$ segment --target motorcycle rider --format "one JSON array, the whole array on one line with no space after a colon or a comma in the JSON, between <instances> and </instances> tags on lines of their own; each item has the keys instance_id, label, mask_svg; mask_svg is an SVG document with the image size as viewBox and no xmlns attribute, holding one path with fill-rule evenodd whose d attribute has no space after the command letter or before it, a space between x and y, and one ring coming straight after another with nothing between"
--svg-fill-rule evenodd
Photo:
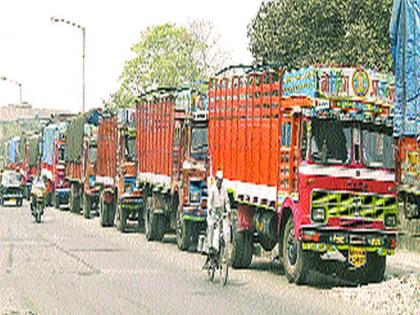
<instances>
[{"instance_id":1,"label":"motorcycle rider","mask_svg":"<svg viewBox=\"0 0 420 315\"><path fill-rule=\"evenodd\" d=\"M39 174L34 180L32 185L31 196L31 201L30 205L32 213L33 214L34 214L36 202L36 195L40 192L44 192L46 188L46 183L47 179L46 179L45 175L41 177Z\"/></svg>"},{"instance_id":2,"label":"motorcycle rider","mask_svg":"<svg viewBox=\"0 0 420 315\"><path fill-rule=\"evenodd\" d=\"M219 235L215 235L215 224L218 219L224 213L230 215L231 209L228 194L223 184L223 173L221 170L217 170L215 178L215 182L212 186L209 192L208 214L207 217L207 237L209 248L209 255L213 255L219 250L213 247L215 237L219 237ZM207 266L209 259L208 255L206 262L204 266Z\"/></svg>"}]
</instances>

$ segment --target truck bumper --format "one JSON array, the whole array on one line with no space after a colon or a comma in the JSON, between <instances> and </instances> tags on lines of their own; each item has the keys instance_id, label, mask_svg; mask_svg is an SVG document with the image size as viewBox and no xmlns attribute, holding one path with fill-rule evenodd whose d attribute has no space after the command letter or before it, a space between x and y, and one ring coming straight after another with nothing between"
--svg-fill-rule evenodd
<instances>
[{"instance_id":1,"label":"truck bumper","mask_svg":"<svg viewBox=\"0 0 420 315\"><path fill-rule=\"evenodd\" d=\"M186 220L200 222L206 221L207 214L207 210L206 209L202 209L199 205L195 206L184 206L183 209L183 219Z\"/></svg>"},{"instance_id":2,"label":"truck bumper","mask_svg":"<svg viewBox=\"0 0 420 315\"><path fill-rule=\"evenodd\" d=\"M12 200L23 199L23 194L21 193L16 193L10 194L6 193L2 195L3 200L7 200L5 201Z\"/></svg>"},{"instance_id":3,"label":"truck bumper","mask_svg":"<svg viewBox=\"0 0 420 315\"><path fill-rule=\"evenodd\" d=\"M393 255L397 244L396 240L397 234L395 231L390 232L379 230L353 230L331 229L312 227L304 227L301 229L300 242L303 250L313 251L322 253L331 252L347 252L350 250L355 248L363 250L366 252L376 253L382 256Z\"/></svg>"}]
</instances>

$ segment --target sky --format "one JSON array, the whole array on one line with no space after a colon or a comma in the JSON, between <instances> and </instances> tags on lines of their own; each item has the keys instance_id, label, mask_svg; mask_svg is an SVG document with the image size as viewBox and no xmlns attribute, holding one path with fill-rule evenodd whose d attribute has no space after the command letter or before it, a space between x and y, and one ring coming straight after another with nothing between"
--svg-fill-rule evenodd
<instances>
[{"instance_id":1,"label":"sky","mask_svg":"<svg viewBox=\"0 0 420 315\"><path fill-rule=\"evenodd\" d=\"M130 48L138 39L140 33L148 26L168 22L173 22L179 25L185 24L192 19L202 19L214 22L215 29L221 36L221 45L231 53L233 63L251 63L251 55L248 49L247 26L257 12L262 0L148 0L106 0L98 1L76 0L0 0L0 75L22 83L23 100L34 106L68 110L72 112L80 112L82 104L82 31L63 23L51 23L50 18L54 16L75 22L86 27L86 108L102 106L102 99L106 99L119 87L118 78L122 71L124 62L131 57ZM19 87L9 82L0 81L0 106L19 102Z\"/></svg>"}]
</instances>

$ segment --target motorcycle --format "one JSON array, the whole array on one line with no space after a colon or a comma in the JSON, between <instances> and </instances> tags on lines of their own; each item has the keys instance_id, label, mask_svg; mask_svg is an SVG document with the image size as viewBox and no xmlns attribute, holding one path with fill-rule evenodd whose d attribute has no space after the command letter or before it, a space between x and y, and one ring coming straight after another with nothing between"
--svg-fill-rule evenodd
<instances>
[{"instance_id":1,"label":"motorcycle","mask_svg":"<svg viewBox=\"0 0 420 315\"><path fill-rule=\"evenodd\" d=\"M213 243L207 252L207 257L206 262L204 268L206 271L207 279L212 282L214 278L216 270L220 271L219 272L220 278L220 283L224 286L226 285L228 278L228 273L230 262L229 256L232 240L231 241L232 230L232 226L230 218L228 214L224 213L223 214L219 213L216 217L213 228L214 228L214 235L219 237L213 237Z\"/></svg>"},{"instance_id":2,"label":"motorcycle","mask_svg":"<svg viewBox=\"0 0 420 315\"><path fill-rule=\"evenodd\" d=\"M34 216L36 224L41 222L41 216L43 215L46 202L47 188L43 185L34 185L32 188L31 194L32 196L31 201L31 205L32 215Z\"/></svg>"}]
</instances>

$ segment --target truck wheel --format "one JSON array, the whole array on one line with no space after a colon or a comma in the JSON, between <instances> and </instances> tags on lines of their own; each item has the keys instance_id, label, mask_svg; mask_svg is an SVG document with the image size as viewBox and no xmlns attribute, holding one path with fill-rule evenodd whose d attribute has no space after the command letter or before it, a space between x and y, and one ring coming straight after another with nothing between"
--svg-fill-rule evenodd
<instances>
[{"instance_id":1,"label":"truck wheel","mask_svg":"<svg viewBox=\"0 0 420 315\"><path fill-rule=\"evenodd\" d=\"M183 251L188 250L189 246L190 247L192 235L192 226L191 222L182 219L182 217L179 217L177 221L177 231L176 235L177 237L177 244L179 249Z\"/></svg>"},{"instance_id":2,"label":"truck wheel","mask_svg":"<svg viewBox=\"0 0 420 315\"><path fill-rule=\"evenodd\" d=\"M21 207L23 203L23 199L17 199L16 203L17 207Z\"/></svg>"},{"instance_id":3,"label":"truck wheel","mask_svg":"<svg viewBox=\"0 0 420 315\"><path fill-rule=\"evenodd\" d=\"M52 206L52 194L51 192L47 194L46 202L46 206Z\"/></svg>"},{"instance_id":4,"label":"truck wheel","mask_svg":"<svg viewBox=\"0 0 420 315\"><path fill-rule=\"evenodd\" d=\"M164 219L162 215L156 214L152 212L152 198L148 197L146 206L145 215L145 232L146 238L149 242L154 240L158 241L162 241L163 239L165 230L164 225Z\"/></svg>"},{"instance_id":5,"label":"truck wheel","mask_svg":"<svg viewBox=\"0 0 420 315\"><path fill-rule=\"evenodd\" d=\"M386 256L380 256L375 253L368 253L367 259L366 266L355 270L348 270L345 274L345 278L357 285L365 285L371 283L378 283L383 281L386 268Z\"/></svg>"},{"instance_id":6,"label":"truck wheel","mask_svg":"<svg viewBox=\"0 0 420 315\"><path fill-rule=\"evenodd\" d=\"M58 195L54 194L54 207L55 209L59 209L60 207L60 199Z\"/></svg>"},{"instance_id":7,"label":"truck wheel","mask_svg":"<svg viewBox=\"0 0 420 315\"><path fill-rule=\"evenodd\" d=\"M84 218L89 219L90 219L91 207L91 198L89 196L85 195L84 194L83 203L83 214Z\"/></svg>"},{"instance_id":8,"label":"truck wheel","mask_svg":"<svg viewBox=\"0 0 420 315\"><path fill-rule=\"evenodd\" d=\"M4 204L4 200L2 196L0 196L0 206L3 206Z\"/></svg>"},{"instance_id":9,"label":"truck wheel","mask_svg":"<svg viewBox=\"0 0 420 315\"><path fill-rule=\"evenodd\" d=\"M80 197L75 197L73 200L73 209L72 207L71 212L76 213L80 213Z\"/></svg>"},{"instance_id":10,"label":"truck wheel","mask_svg":"<svg viewBox=\"0 0 420 315\"><path fill-rule=\"evenodd\" d=\"M101 195L99 202L99 217L100 215L99 222L101 227L106 227L107 225L107 217L108 219L107 210L104 201Z\"/></svg>"},{"instance_id":11,"label":"truck wheel","mask_svg":"<svg viewBox=\"0 0 420 315\"><path fill-rule=\"evenodd\" d=\"M144 207L139 207L138 210L138 226L139 228L143 228L145 225L144 220L144 216L143 211L144 213Z\"/></svg>"},{"instance_id":12,"label":"truck wheel","mask_svg":"<svg viewBox=\"0 0 420 315\"><path fill-rule=\"evenodd\" d=\"M286 276L289 282L293 282L297 284L302 284L306 282L307 275L309 271L310 261L310 253L302 250L301 243L295 239L295 235L293 218L294 217L290 216L287 221L285 226L283 239L282 250L283 265L285 270Z\"/></svg>"},{"instance_id":13,"label":"truck wheel","mask_svg":"<svg viewBox=\"0 0 420 315\"><path fill-rule=\"evenodd\" d=\"M375 253L368 254L367 269L368 281L372 283L378 283L383 281L384 279L385 272L386 268L386 256L381 256Z\"/></svg>"},{"instance_id":14,"label":"truck wheel","mask_svg":"<svg viewBox=\"0 0 420 315\"><path fill-rule=\"evenodd\" d=\"M72 187L70 194L70 203L69 201L70 211L73 213L79 213L80 211L80 195L75 196L74 189L78 189Z\"/></svg>"},{"instance_id":15,"label":"truck wheel","mask_svg":"<svg viewBox=\"0 0 420 315\"><path fill-rule=\"evenodd\" d=\"M119 231L123 233L126 231L127 223L127 211L124 209L123 209L121 205L118 205L116 215L116 226Z\"/></svg>"},{"instance_id":16,"label":"truck wheel","mask_svg":"<svg viewBox=\"0 0 420 315\"><path fill-rule=\"evenodd\" d=\"M156 240L158 241L162 241L164 237L165 231L165 217L161 214L155 214L153 215L155 223L154 221L154 223L156 228Z\"/></svg>"},{"instance_id":17,"label":"truck wheel","mask_svg":"<svg viewBox=\"0 0 420 315\"><path fill-rule=\"evenodd\" d=\"M238 231L237 225L238 223L236 215L232 222L233 240L232 246L231 261L232 267L237 269L242 268L247 268L251 264L253 255L253 235L252 231L246 230L242 231Z\"/></svg>"},{"instance_id":18,"label":"truck wheel","mask_svg":"<svg viewBox=\"0 0 420 315\"><path fill-rule=\"evenodd\" d=\"M114 224L116 213L116 201L113 201L113 202L105 206L108 208L108 226L112 227Z\"/></svg>"},{"instance_id":19,"label":"truck wheel","mask_svg":"<svg viewBox=\"0 0 420 315\"><path fill-rule=\"evenodd\" d=\"M145 211L145 234L146 238L148 241L152 241L156 239L156 231L154 228L154 217L155 217L151 211L152 198L148 197L147 199Z\"/></svg>"},{"instance_id":20,"label":"truck wheel","mask_svg":"<svg viewBox=\"0 0 420 315\"><path fill-rule=\"evenodd\" d=\"M239 231L235 230L233 237L232 256L231 255L232 263L232 267L237 269L242 268L247 268L251 264L253 255L253 236L251 231Z\"/></svg>"}]
</instances>

